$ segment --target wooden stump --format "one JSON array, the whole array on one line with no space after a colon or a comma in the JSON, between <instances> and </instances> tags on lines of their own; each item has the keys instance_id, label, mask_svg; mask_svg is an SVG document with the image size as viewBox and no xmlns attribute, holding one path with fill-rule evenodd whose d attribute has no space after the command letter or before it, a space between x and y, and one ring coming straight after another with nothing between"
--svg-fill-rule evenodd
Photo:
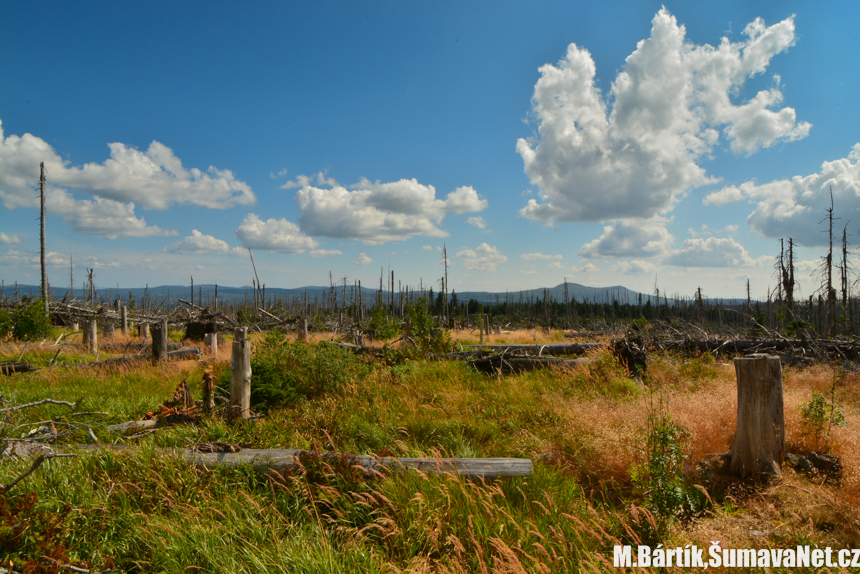
<instances>
[{"instance_id":1,"label":"wooden stump","mask_svg":"<svg viewBox=\"0 0 860 574\"><path fill-rule=\"evenodd\" d=\"M113 324L105 324L103 333L106 340L107 339L113 339L114 335L115 327Z\"/></svg>"},{"instance_id":2,"label":"wooden stump","mask_svg":"<svg viewBox=\"0 0 860 574\"><path fill-rule=\"evenodd\" d=\"M121 311L121 331L124 336L127 336L128 332L128 319L127 306L122 304L120 311Z\"/></svg>"},{"instance_id":3,"label":"wooden stump","mask_svg":"<svg viewBox=\"0 0 860 574\"><path fill-rule=\"evenodd\" d=\"M140 323L138 326L139 337L146 340L150 338L150 327L149 323Z\"/></svg>"},{"instance_id":4,"label":"wooden stump","mask_svg":"<svg viewBox=\"0 0 860 574\"><path fill-rule=\"evenodd\" d=\"M251 374L252 374L250 361L251 357L251 346L250 341L247 337L247 329L237 329L234 333L234 340L232 346L232 354L230 366L231 375L230 396L230 416L237 418L248 418L250 414Z\"/></svg>"},{"instance_id":5,"label":"wooden stump","mask_svg":"<svg viewBox=\"0 0 860 574\"><path fill-rule=\"evenodd\" d=\"M152 331L152 355L153 361L167 360L169 334L168 327L168 323L166 319L163 319L160 324L153 326Z\"/></svg>"},{"instance_id":6,"label":"wooden stump","mask_svg":"<svg viewBox=\"0 0 860 574\"><path fill-rule=\"evenodd\" d=\"M83 341L84 346L88 352L93 354L98 352L98 342L97 323L95 319L84 322Z\"/></svg>"},{"instance_id":7,"label":"wooden stump","mask_svg":"<svg viewBox=\"0 0 860 574\"><path fill-rule=\"evenodd\" d=\"M218 343L217 339L218 337L217 333L207 333L205 336L205 347L213 359L216 360L218 359Z\"/></svg>"},{"instance_id":8,"label":"wooden stump","mask_svg":"<svg viewBox=\"0 0 860 574\"><path fill-rule=\"evenodd\" d=\"M737 427L734 442L729 452L729 471L741 477L768 475L779 475L785 456L785 428L782 377L779 357L759 354L755 354L747 357L734 359L736 369L738 394Z\"/></svg>"}]
</instances>

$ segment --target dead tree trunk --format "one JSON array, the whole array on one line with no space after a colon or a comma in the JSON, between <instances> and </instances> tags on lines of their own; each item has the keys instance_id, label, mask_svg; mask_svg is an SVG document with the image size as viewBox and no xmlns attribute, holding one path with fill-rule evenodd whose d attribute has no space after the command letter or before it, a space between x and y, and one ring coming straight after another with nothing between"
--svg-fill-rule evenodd
<instances>
[{"instance_id":1,"label":"dead tree trunk","mask_svg":"<svg viewBox=\"0 0 860 574\"><path fill-rule=\"evenodd\" d=\"M230 396L230 416L237 418L248 418L250 414L251 374L251 346L250 341L247 337L247 329L237 329L234 333L234 339L232 347L232 356L230 365L231 373Z\"/></svg>"},{"instance_id":2,"label":"dead tree trunk","mask_svg":"<svg viewBox=\"0 0 860 574\"><path fill-rule=\"evenodd\" d=\"M782 380L780 359L775 356L756 354L747 357L734 359L736 369L738 394L737 427L734 442L729 452L729 470L742 478L761 475L778 475L784 461L785 449L785 429Z\"/></svg>"}]
</instances>

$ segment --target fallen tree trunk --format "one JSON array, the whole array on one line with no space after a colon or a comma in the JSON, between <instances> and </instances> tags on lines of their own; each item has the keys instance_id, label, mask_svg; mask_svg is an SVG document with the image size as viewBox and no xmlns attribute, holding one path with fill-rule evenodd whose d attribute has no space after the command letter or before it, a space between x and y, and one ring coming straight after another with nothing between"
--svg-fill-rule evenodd
<instances>
[{"instance_id":1,"label":"fallen tree trunk","mask_svg":"<svg viewBox=\"0 0 860 574\"><path fill-rule=\"evenodd\" d=\"M115 364L119 364L152 359L152 354L145 354L143 355L134 355L97 361L86 363L82 363L75 366L105 366ZM167 352L166 358L176 360L202 358L202 350L199 348L190 348L188 349L180 349Z\"/></svg>"},{"instance_id":2,"label":"fallen tree trunk","mask_svg":"<svg viewBox=\"0 0 860 574\"><path fill-rule=\"evenodd\" d=\"M589 362L589 358L568 359L553 357L542 357L522 355L509 355L499 354L472 360L467 362L478 370L490 374L501 374L526 372L542 368L567 366L572 367Z\"/></svg>"},{"instance_id":3,"label":"fallen tree trunk","mask_svg":"<svg viewBox=\"0 0 860 574\"><path fill-rule=\"evenodd\" d=\"M164 449L165 454L178 454L198 469L212 470L220 466L230 467L250 463L258 473L273 471L287 473L298 471L309 462L315 461L336 465L347 465L352 468L360 468L366 475L373 475L387 470L397 472L411 469L430 474L441 474L448 473L470 478L488 479L531 476L533 465L531 459L500 458L401 458L333 453L318 453L296 449L243 449L237 452L202 452L190 449ZM102 445L78 445L83 449L98 448ZM118 450L125 450L131 447L119 447Z\"/></svg>"},{"instance_id":4,"label":"fallen tree trunk","mask_svg":"<svg viewBox=\"0 0 860 574\"><path fill-rule=\"evenodd\" d=\"M592 350L604 347L602 343L577 343L575 344L542 344L520 345L471 345L465 346L470 349L496 351L501 352L516 352L521 354L550 355L580 355Z\"/></svg>"},{"instance_id":5,"label":"fallen tree trunk","mask_svg":"<svg viewBox=\"0 0 860 574\"><path fill-rule=\"evenodd\" d=\"M41 368L22 362L0 362L0 374L7 375L18 373L32 372L40 369Z\"/></svg>"}]
</instances>

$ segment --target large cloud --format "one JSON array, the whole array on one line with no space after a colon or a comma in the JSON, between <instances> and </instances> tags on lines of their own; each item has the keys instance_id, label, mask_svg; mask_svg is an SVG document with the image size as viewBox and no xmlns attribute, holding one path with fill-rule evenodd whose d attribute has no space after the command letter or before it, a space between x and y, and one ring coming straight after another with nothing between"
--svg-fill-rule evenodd
<instances>
[{"instance_id":1,"label":"large cloud","mask_svg":"<svg viewBox=\"0 0 860 574\"><path fill-rule=\"evenodd\" d=\"M331 188L324 188L311 185L310 178L302 177L296 183L290 182L287 187L300 187L294 196L301 212L299 223L303 231L309 235L359 240L367 244L376 244L392 241L401 241L417 235L444 237L449 234L438 227L447 213L481 212L487 205L487 201L479 197L472 187L461 187L449 193L444 200L437 199L434 186L421 184L415 179L387 183L373 182L363 179L349 190L330 179L326 182Z\"/></svg>"},{"instance_id":2,"label":"large cloud","mask_svg":"<svg viewBox=\"0 0 860 574\"><path fill-rule=\"evenodd\" d=\"M49 212L59 215L78 232L101 235L108 237L176 234L146 224L134 214L135 205L147 209L165 209L175 204L188 204L220 209L255 203L255 195L247 184L236 179L232 172L211 167L205 172L196 168L186 169L170 148L154 140L145 153L120 143L109 143L110 158L101 163L88 163L81 166L71 166L45 141L31 134L4 136L0 122L0 199L7 209L38 207L38 197L33 188L39 177L39 164L44 161L50 188L46 199ZM76 199L68 189L88 195L92 199Z\"/></svg>"},{"instance_id":3,"label":"large cloud","mask_svg":"<svg viewBox=\"0 0 860 574\"><path fill-rule=\"evenodd\" d=\"M482 243L475 249L463 249L454 256L462 261L464 266L468 269L480 271L495 271L497 266L507 261L507 257L500 252L495 246L491 246L486 243Z\"/></svg>"},{"instance_id":4,"label":"large cloud","mask_svg":"<svg viewBox=\"0 0 860 574\"><path fill-rule=\"evenodd\" d=\"M301 253L306 250L313 249L319 245L315 240L301 233L297 225L283 218L279 219L271 218L263 222L256 214L251 213L246 216L234 233L244 247L258 249L276 251L289 254Z\"/></svg>"},{"instance_id":5,"label":"large cloud","mask_svg":"<svg viewBox=\"0 0 860 574\"><path fill-rule=\"evenodd\" d=\"M789 48L795 41L793 17L767 28L760 18L745 27L746 40L732 43L724 37L718 47L694 45L685 39L685 30L664 7L654 16L650 38L640 41L613 82L608 98L595 86L595 64L588 51L572 43L559 65L544 64L532 98L533 112L539 124L539 137L532 140L520 139L516 145L530 180L539 187L541 202L531 198L519 214L530 219L546 221L597 221L633 217L649 217L672 209L679 197L691 187L713 182L697 163L720 139L720 130L735 152L748 154L777 142L805 138L811 126L805 122L798 123L792 108L773 109L782 99L777 83L737 106L730 100L749 77L763 73L773 56Z\"/></svg>"},{"instance_id":6,"label":"large cloud","mask_svg":"<svg viewBox=\"0 0 860 574\"><path fill-rule=\"evenodd\" d=\"M747 219L752 228L762 236L774 238L792 237L798 243L808 246L827 245L828 237L821 222L830 206L830 192L833 192L834 214L844 222L860 220L860 143L856 143L847 158L823 162L820 172L805 176L796 175L790 180L777 180L758 185L753 181L748 181L738 186L730 186L710 194L703 199L705 205L721 205L746 199L757 204L755 209Z\"/></svg>"},{"instance_id":7,"label":"large cloud","mask_svg":"<svg viewBox=\"0 0 860 574\"><path fill-rule=\"evenodd\" d=\"M659 220L653 221L622 220L605 227L601 236L583 246L578 255L584 257L653 257L662 255L668 251L675 238L665 229L665 221Z\"/></svg>"}]
</instances>

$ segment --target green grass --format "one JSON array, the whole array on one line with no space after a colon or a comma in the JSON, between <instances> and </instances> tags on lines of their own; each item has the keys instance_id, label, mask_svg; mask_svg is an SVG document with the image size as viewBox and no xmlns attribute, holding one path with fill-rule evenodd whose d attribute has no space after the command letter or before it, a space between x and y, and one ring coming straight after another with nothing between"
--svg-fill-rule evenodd
<instances>
[{"instance_id":1,"label":"green grass","mask_svg":"<svg viewBox=\"0 0 860 574\"><path fill-rule=\"evenodd\" d=\"M19 437L47 421L70 433L53 446L90 442L88 428L102 441L137 444L129 453L109 450L79 451L77 457L50 460L0 499L0 559L41 569L44 555L81 567L116 568L125 572L464 572L550 572L611 571L603 560L618 542L635 544L654 531L642 506L647 501L633 490L628 471L634 464L604 435L629 433L623 414L648 401L645 386L629 378L613 358L603 351L590 364L563 371L540 370L516 376L489 377L460 362L409 358L339 367L337 384L323 384L281 406L272 404L263 418L231 423L214 416L194 425L178 425L131 442L108 431L108 425L138 418L168 399L183 379L198 399L204 366L193 362L97 369L58 365L29 374L0 377L0 394L5 405L17 405L49 397L77 403L75 407L48 405L0 414L0 437ZM351 469L306 461L304 471L290 475L258 474L250 467L198 471L177 456L165 455L159 447L187 447L202 441L222 441L258 448L290 448L392 456L525 457L535 461L533 477L483 482L410 472L369 479ZM716 377L713 360L674 364L666 357L656 371L675 381L693 380L697 385L671 384L680 397ZM0 484L5 484L25 471L31 461L0 462ZM668 548L691 542L687 534L675 523L663 533ZM288 360L314 361L314 376L325 378L327 362L293 349ZM31 349L25 357L35 363L54 357L50 349ZM81 358L70 346L64 354L71 364ZM205 367L218 374L228 365L224 362ZM733 498L725 506L738 513ZM16 354L7 348L0 357Z\"/></svg>"}]
</instances>

